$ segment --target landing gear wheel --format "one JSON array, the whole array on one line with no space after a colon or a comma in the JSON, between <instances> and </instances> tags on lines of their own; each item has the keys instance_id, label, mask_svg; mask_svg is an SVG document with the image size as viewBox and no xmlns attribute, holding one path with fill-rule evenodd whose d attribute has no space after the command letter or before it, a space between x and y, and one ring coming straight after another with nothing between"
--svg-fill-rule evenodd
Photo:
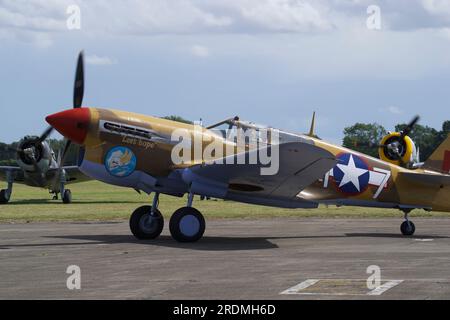
<instances>
[{"instance_id":1,"label":"landing gear wheel","mask_svg":"<svg viewBox=\"0 0 450 320\"><path fill-rule=\"evenodd\" d=\"M134 211L131 216L129 223L131 231L136 238L141 240L148 239L153 239L159 236L163 230L164 224L164 219L161 213L158 209L155 209L153 215L151 214L152 206L141 206Z\"/></svg>"},{"instance_id":2,"label":"landing gear wheel","mask_svg":"<svg viewBox=\"0 0 450 320\"><path fill-rule=\"evenodd\" d=\"M172 236L176 241L181 242L194 242L198 240L202 237L205 230L205 221L203 216L197 209L190 207L182 207L174 212L170 220L169 226L170 232Z\"/></svg>"},{"instance_id":3,"label":"landing gear wheel","mask_svg":"<svg viewBox=\"0 0 450 320\"><path fill-rule=\"evenodd\" d=\"M64 193L62 198L63 202L63 203L67 204L72 202L72 195L70 190L69 189L65 189L67 190L64 190Z\"/></svg>"},{"instance_id":4,"label":"landing gear wheel","mask_svg":"<svg viewBox=\"0 0 450 320\"><path fill-rule=\"evenodd\" d=\"M409 221L404 221L401 225L400 229L401 229L402 234L406 236L410 236L414 234L415 230L415 226L413 222Z\"/></svg>"},{"instance_id":5,"label":"landing gear wheel","mask_svg":"<svg viewBox=\"0 0 450 320\"><path fill-rule=\"evenodd\" d=\"M3 189L0 192L0 204L5 204L9 202L10 198L11 197L7 196L7 190Z\"/></svg>"}]
</instances>

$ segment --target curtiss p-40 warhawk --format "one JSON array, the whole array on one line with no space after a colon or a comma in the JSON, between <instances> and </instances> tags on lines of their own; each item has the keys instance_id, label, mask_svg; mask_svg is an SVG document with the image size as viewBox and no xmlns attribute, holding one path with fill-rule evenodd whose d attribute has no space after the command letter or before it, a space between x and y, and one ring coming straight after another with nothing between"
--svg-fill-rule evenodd
<instances>
[{"instance_id":1,"label":"curtiss p-40 warhawk","mask_svg":"<svg viewBox=\"0 0 450 320\"><path fill-rule=\"evenodd\" d=\"M87 107L81 107L81 102L75 108L49 115L46 121L68 139L82 146L80 170L90 177L108 183L154 194L152 205L139 207L130 216L130 231L139 239L152 239L159 236L164 226L163 217L158 209L160 193L179 197L188 194L186 206L175 211L170 218L169 227L172 238L182 242L192 242L201 238L205 229L205 220L201 213L193 207L193 196L198 195L261 205L291 208L317 208L320 204L344 206L361 206L387 208L397 208L403 211L405 220L401 225L402 235L413 235L416 226L407 218L411 210L420 209L450 212L450 135L444 141L424 163L419 163L415 144L408 136L417 121L417 117L401 132L391 132L379 143L379 159L339 146L328 143L315 137L312 124L309 134L297 134L242 121L237 116L207 127L181 123L159 118L122 111ZM78 101L82 101L83 87L82 74L77 73L74 97ZM83 59L80 53L77 70L82 70Z\"/></svg>"}]
</instances>

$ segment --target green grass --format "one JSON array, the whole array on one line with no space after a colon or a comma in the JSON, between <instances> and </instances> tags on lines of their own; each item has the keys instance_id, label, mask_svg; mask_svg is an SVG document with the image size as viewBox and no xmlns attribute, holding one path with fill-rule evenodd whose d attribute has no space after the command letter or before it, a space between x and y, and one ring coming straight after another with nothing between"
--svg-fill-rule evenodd
<instances>
[{"instance_id":1,"label":"green grass","mask_svg":"<svg viewBox=\"0 0 450 320\"><path fill-rule=\"evenodd\" d=\"M145 194L140 194L130 189L116 187L95 181L70 185L74 201L70 204L62 204L60 200L56 201L50 200L51 196L46 190L24 186L18 184L14 185L13 196L9 204L0 206L0 222L68 221L86 221L127 220L134 209L142 205L150 204L152 198ZM230 201L216 200L202 201L196 196L194 202L195 207L201 211L208 218L242 218L249 219L273 217L391 217L401 218L401 212L397 210L350 207L329 207L321 206L317 209L285 209L259 206L239 203ZM161 195L159 208L166 218L170 217L172 212L186 204L186 198L180 198ZM450 214L437 212L431 213L416 209L411 215L427 217L433 216L450 217Z\"/></svg>"}]
</instances>

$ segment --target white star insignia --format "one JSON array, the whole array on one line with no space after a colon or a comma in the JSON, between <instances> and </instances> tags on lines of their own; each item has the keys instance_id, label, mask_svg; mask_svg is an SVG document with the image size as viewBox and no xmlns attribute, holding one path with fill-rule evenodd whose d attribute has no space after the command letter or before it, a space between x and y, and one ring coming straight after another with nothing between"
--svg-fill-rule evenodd
<instances>
[{"instance_id":1,"label":"white star insignia","mask_svg":"<svg viewBox=\"0 0 450 320\"><path fill-rule=\"evenodd\" d=\"M360 190L359 177L367 172L368 170L357 168L354 162L353 155L350 155L350 157L347 165L339 164L337 164L337 166L344 174L340 183L339 187L341 187L346 184L350 182L354 185L356 189L360 192Z\"/></svg>"}]
</instances>

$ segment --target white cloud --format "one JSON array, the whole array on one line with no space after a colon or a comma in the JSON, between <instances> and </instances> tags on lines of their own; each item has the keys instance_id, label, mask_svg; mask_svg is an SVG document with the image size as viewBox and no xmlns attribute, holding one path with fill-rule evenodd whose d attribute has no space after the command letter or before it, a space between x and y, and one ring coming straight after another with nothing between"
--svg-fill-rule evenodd
<instances>
[{"instance_id":1,"label":"white cloud","mask_svg":"<svg viewBox=\"0 0 450 320\"><path fill-rule=\"evenodd\" d=\"M373 0L218 0L211 1L197 0L98 0L94 1L82 0L0 0L0 38L5 39L16 39L33 43L45 47L50 45L56 33L72 32L66 29L67 14L66 10L69 5L77 4L81 10L81 30L74 32L85 37L132 35L144 36L159 35L257 34L278 34L282 33L311 34L329 33L337 30L349 33L364 30L367 17L366 6L373 4ZM398 30L405 32L414 32L420 29L435 29L445 35L450 27L450 0L380 0L376 3L381 7L382 27L383 31Z\"/></svg>"},{"instance_id":2,"label":"white cloud","mask_svg":"<svg viewBox=\"0 0 450 320\"><path fill-rule=\"evenodd\" d=\"M190 50L191 54L197 57L198 57L202 58L207 57L210 55L210 51L207 47L199 45L195 45L190 48Z\"/></svg>"},{"instance_id":3,"label":"white cloud","mask_svg":"<svg viewBox=\"0 0 450 320\"><path fill-rule=\"evenodd\" d=\"M401 109L395 106L388 106L386 110L391 113L394 114L401 114L404 112Z\"/></svg>"},{"instance_id":4,"label":"white cloud","mask_svg":"<svg viewBox=\"0 0 450 320\"><path fill-rule=\"evenodd\" d=\"M95 1L79 0L46 1L40 0L0 0L0 26L7 28L12 32L18 29L51 33L58 32L67 32L66 21L69 16L66 12L68 6L75 4L81 8L82 31L90 34L105 33L112 35L123 34L145 35L160 34L232 33L275 32L298 32L321 31L329 29L331 25L325 14L326 7L314 1L302 0L217 0L213 2L207 2L199 0L129 0L125 2L118 0L99 0Z\"/></svg>"},{"instance_id":5,"label":"white cloud","mask_svg":"<svg viewBox=\"0 0 450 320\"><path fill-rule=\"evenodd\" d=\"M87 64L96 65L110 65L117 64L117 60L114 59L106 56L103 57L95 55L90 55L86 57L86 62Z\"/></svg>"},{"instance_id":6,"label":"white cloud","mask_svg":"<svg viewBox=\"0 0 450 320\"><path fill-rule=\"evenodd\" d=\"M66 0L60 1L51 1L33 0L29 1L17 0L4 0L0 2L0 26L5 28L29 30L42 32L45 31L50 32L59 31L63 31L65 27L65 11L68 2Z\"/></svg>"},{"instance_id":7,"label":"white cloud","mask_svg":"<svg viewBox=\"0 0 450 320\"><path fill-rule=\"evenodd\" d=\"M318 7L317 2L315 3L316 7L306 1L276 0L259 1L248 1L234 2L240 13L243 20L247 21L264 30L270 31L293 32L321 31L331 29L331 24L323 15Z\"/></svg>"},{"instance_id":8,"label":"white cloud","mask_svg":"<svg viewBox=\"0 0 450 320\"><path fill-rule=\"evenodd\" d=\"M422 4L425 9L425 10L434 15L437 15L450 17L450 1L446 0L422 0Z\"/></svg>"}]
</instances>

